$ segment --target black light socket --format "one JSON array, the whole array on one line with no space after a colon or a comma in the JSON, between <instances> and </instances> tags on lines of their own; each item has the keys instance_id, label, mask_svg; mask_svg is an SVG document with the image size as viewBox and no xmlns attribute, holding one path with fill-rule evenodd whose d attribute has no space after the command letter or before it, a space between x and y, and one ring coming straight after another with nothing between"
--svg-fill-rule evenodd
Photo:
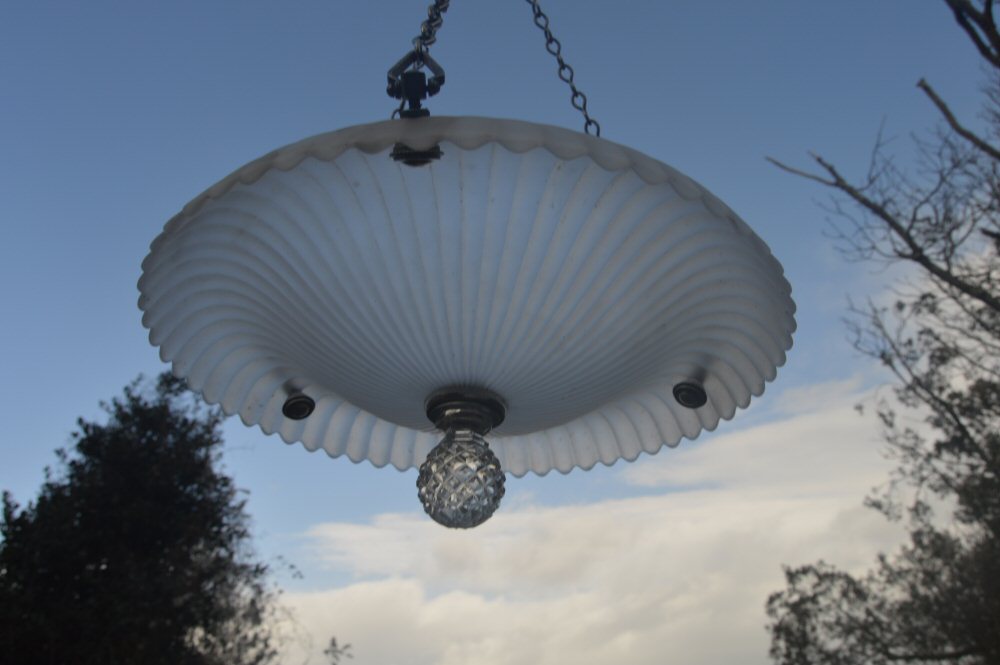
<instances>
[{"instance_id":1,"label":"black light socket","mask_svg":"<svg viewBox=\"0 0 1000 665\"><path fill-rule=\"evenodd\" d=\"M313 413L315 406L315 401L310 397L302 393L294 393L287 398L282 407L282 414L286 417L292 420L303 420Z\"/></svg>"},{"instance_id":2,"label":"black light socket","mask_svg":"<svg viewBox=\"0 0 1000 665\"><path fill-rule=\"evenodd\" d=\"M675 385L673 389L673 394L675 399L681 406L691 409L696 409L704 406L707 402L707 395L703 387L697 384L689 382L683 382Z\"/></svg>"}]
</instances>

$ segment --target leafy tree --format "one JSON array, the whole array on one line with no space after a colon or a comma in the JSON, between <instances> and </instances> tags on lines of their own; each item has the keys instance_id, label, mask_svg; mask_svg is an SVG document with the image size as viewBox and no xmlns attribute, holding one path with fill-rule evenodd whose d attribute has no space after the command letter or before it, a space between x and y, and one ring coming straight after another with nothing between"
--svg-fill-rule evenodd
<instances>
[{"instance_id":1,"label":"leafy tree","mask_svg":"<svg viewBox=\"0 0 1000 665\"><path fill-rule=\"evenodd\" d=\"M245 502L231 480L217 469L222 446L219 412L199 407L179 381L164 373L150 395L133 384L107 406L106 424L79 421L71 452L59 451L60 472L48 473L37 500L22 509L4 492L0 536L0 661L21 664L261 665L275 661L276 652L272 630L275 594L266 581L267 566L253 560Z\"/></svg>"},{"instance_id":2,"label":"leafy tree","mask_svg":"<svg viewBox=\"0 0 1000 665\"><path fill-rule=\"evenodd\" d=\"M909 173L898 168L879 141L866 179L854 183L821 156L813 155L818 171L809 172L775 164L834 190L835 233L845 253L853 259L902 265L908 276L897 287L893 304L854 307L851 325L856 348L880 361L895 376L897 405L882 400L877 408L886 441L899 466L885 490L867 501L888 518L904 522L910 538L894 555L881 555L872 571L856 577L822 562L786 570L786 590L773 594L767 602L772 658L782 665L884 665L890 663L947 663L979 665L1000 664L1000 151L1000 38L994 18L995 0L944 0L984 61L989 75L983 114L985 129L977 132L962 123L929 83L922 79L917 85L943 117L941 128L919 141L919 166Z\"/></svg>"}]
</instances>

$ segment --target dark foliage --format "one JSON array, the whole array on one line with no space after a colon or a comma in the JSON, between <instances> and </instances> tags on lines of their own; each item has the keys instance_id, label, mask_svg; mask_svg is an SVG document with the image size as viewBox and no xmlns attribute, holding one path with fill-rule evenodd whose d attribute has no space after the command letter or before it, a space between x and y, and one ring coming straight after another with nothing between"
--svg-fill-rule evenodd
<instances>
[{"instance_id":1,"label":"dark foliage","mask_svg":"<svg viewBox=\"0 0 1000 665\"><path fill-rule=\"evenodd\" d=\"M165 373L148 396L135 383L107 406L106 424L79 421L71 452L59 452L60 470L49 474L36 501L21 509L4 493L0 548L0 661L22 665L43 664L230 665L271 663L276 655L270 630L274 596L266 582L267 567L253 560L244 502L230 479L216 468L221 450L218 413L200 408L177 380Z\"/></svg>"},{"instance_id":2,"label":"dark foliage","mask_svg":"<svg viewBox=\"0 0 1000 665\"><path fill-rule=\"evenodd\" d=\"M879 408L886 443L899 464L891 483L868 503L890 519L904 521L910 539L897 553L881 556L873 570L855 577L823 563L786 570L787 588L768 599L773 659L782 665L884 665L890 663L950 663L966 665L1000 664L1000 146L1000 38L994 18L994 0L944 0L982 57L989 74L984 107L985 131L976 132L963 125L930 85L921 79L918 86L944 118L941 129L919 142L921 161L910 174L897 168L881 142L875 149L868 178L854 184L822 157L814 156L820 172L812 173L777 165L835 190L836 233L846 254L853 259L909 266L911 276L897 286L894 304L855 307L851 324L856 347L879 361L896 376L896 404L883 401Z\"/></svg>"}]
</instances>

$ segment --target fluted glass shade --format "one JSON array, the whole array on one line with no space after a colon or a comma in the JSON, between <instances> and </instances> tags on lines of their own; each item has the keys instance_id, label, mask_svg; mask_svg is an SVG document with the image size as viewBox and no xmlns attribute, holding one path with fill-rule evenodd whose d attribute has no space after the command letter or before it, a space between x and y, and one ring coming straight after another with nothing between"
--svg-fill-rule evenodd
<instances>
[{"instance_id":1,"label":"fluted glass shade","mask_svg":"<svg viewBox=\"0 0 1000 665\"><path fill-rule=\"evenodd\" d=\"M785 359L795 325L789 284L768 248L738 216L701 186L669 166L606 140L539 124L483 118L432 117L374 123L319 135L270 153L238 170L187 205L152 244L139 284L143 322L164 360L209 402L253 425L314 450L402 469L420 465L440 438L424 414L427 395L451 386L478 386L504 398L507 419L490 434L490 445L505 471L518 476L630 459L710 430L761 393ZM397 143L418 151L440 146L441 156L418 168L391 159ZM316 404L306 418L289 418L281 409L290 395L306 396ZM682 406L672 392L680 384L703 387L706 399Z\"/></svg>"}]
</instances>

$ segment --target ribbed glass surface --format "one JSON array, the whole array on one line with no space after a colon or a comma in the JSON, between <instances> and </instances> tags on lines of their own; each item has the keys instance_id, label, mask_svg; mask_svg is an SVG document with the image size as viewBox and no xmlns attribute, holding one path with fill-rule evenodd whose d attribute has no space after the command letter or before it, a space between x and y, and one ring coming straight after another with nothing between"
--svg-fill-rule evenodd
<instances>
[{"instance_id":1,"label":"ribbed glass surface","mask_svg":"<svg viewBox=\"0 0 1000 665\"><path fill-rule=\"evenodd\" d=\"M795 307L780 265L750 228L715 197L678 171L629 149L569 130L522 122L481 118L432 118L374 123L312 137L249 163L193 201L166 225L143 264L139 304L152 343L177 374L226 412L307 448L402 469L420 465L440 437L425 417L424 399L444 387L468 385L489 389L507 401L506 420L488 438L505 471L518 476L630 459L717 426L762 392L791 347ZM439 143L444 156L424 168L399 164L388 155L397 141L419 150ZM675 403L671 388L684 380L703 384L709 400L703 408L688 410ZM280 406L292 390L300 390L317 402L313 414L300 422L283 417Z\"/></svg>"}]
</instances>

